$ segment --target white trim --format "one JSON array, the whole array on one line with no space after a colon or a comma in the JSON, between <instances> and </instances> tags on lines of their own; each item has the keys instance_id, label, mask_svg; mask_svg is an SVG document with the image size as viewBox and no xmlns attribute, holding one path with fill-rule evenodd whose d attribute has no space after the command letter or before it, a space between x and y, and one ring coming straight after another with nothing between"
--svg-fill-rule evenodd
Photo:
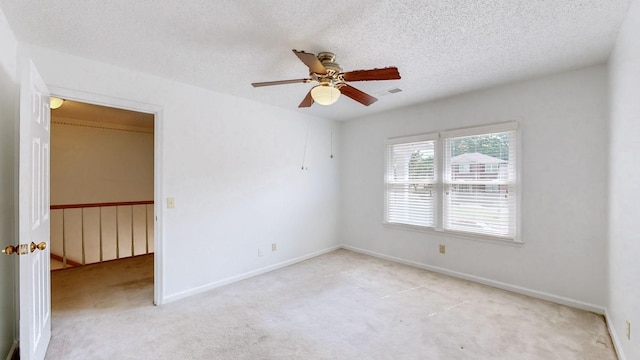
<instances>
[{"instance_id":1,"label":"white trim","mask_svg":"<svg viewBox=\"0 0 640 360\"><path fill-rule=\"evenodd\" d=\"M18 343L15 339L7 355L6 360L12 360L14 355L18 349Z\"/></svg>"},{"instance_id":2,"label":"white trim","mask_svg":"<svg viewBox=\"0 0 640 360\"><path fill-rule=\"evenodd\" d=\"M605 319L608 330L617 355L619 360L626 360L621 343L614 326L613 325L613 320L610 315L608 309L605 309Z\"/></svg>"},{"instance_id":3,"label":"white trim","mask_svg":"<svg viewBox=\"0 0 640 360\"><path fill-rule=\"evenodd\" d=\"M453 129L439 132L442 138L453 137L460 137L477 135L494 133L512 131L518 130L518 121L508 121L510 122L499 123L487 125L465 127L463 128Z\"/></svg>"},{"instance_id":4,"label":"white trim","mask_svg":"<svg viewBox=\"0 0 640 360\"><path fill-rule=\"evenodd\" d=\"M523 149L522 142L522 131L520 131L518 123L514 122L516 127L515 132L516 151L515 158L516 164L515 168L516 176L516 201L515 226L516 228L514 242L522 244L526 241L522 237L522 214L523 204L522 188L523 190L522 181L523 177L522 168Z\"/></svg>"},{"instance_id":5,"label":"white trim","mask_svg":"<svg viewBox=\"0 0 640 360\"><path fill-rule=\"evenodd\" d=\"M165 277L164 257L165 251L163 213L164 215L162 164L163 166L163 139L162 132L164 121L162 108L158 108L154 117L154 213L155 217L154 226L154 303L157 307L163 304Z\"/></svg>"},{"instance_id":6,"label":"white trim","mask_svg":"<svg viewBox=\"0 0 640 360\"><path fill-rule=\"evenodd\" d=\"M435 178L436 182L435 186L436 198L436 206L434 210L434 226L433 230L437 232L443 232L444 207L444 198L445 200L444 191L445 187L444 180L444 169L445 171L444 163L445 163L444 159L446 154L445 146L440 133L438 133L438 138L435 144L434 154L435 164Z\"/></svg>"},{"instance_id":7,"label":"white trim","mask_svg":"<svg viewBox=\"0 0 640 360\"><path fill-rule=\"evenodd\" d=\"M341 248L341 246L337 245L305 255L275 264L264 267L241 274L207 284L194 288L170 295L164 298L164 302L165 304L196 295L223 286L260 275L288 266L325 254L332 252Z\"/></svg>"},{"instance_id":8,"label":"white trim","mask_svg":"<svg viewBox=\"0 0 640 360\"><path fill-rule=\"evenodd\" d=\"M341 247L345 249L371 256L407 265L442 274L486 285L524 295L588 311L600 314L605 314L605 308L603 307L573 299L568 298L526 288L497 281L472 275L458 272L413 261L395 257L363 249L343 244Z\"/></svg>"},{"instance_id":9,"label":"white trim","mask_svg":"<svg viewBox=\"0 0 640 360\"><path fill-rule=\"evenodd\" d=\"M164 254L163 227L163 220L162 163L162 138L163 110L161 106L152 104L143 103L126 99L118 98L75 90L48 85L51 95L65 99L105 106L147 113L154 114L154 213L157 219L154 224L154 304L161 305L164 292L164 265L163 258Z\"/></svg>"},{"instance_id":10,"label":"white trim","mask_svg":"<svg viewBox=\"0 0 640 360\"><path fill-rule=\"evenodd\" d=\"M138 102L136 101L108 96L70 89L47 84L48 87L52 96L60 97L65 99L105 106L112 107L139 112L154 114L163 108L157 105Z\"/></svg>"},{"instance_id":11,"label":"white trim","mask_svg":"<svg viewBox=\"0 0 640 360\"><path fill-rule=\"evenodd\" d=\"M401 144L406 143L437 140L440 135L436 132L434 133L430 133L414 135L404 136L400 136L388 138L385 141L385 145Z\"/></svg>"},{"instance_id":12,"label":"white trim","mask_svg":"<svg viewBox=\"0 0 640 360\"><path fill-rule=\"evenodd\" d=\"M525 241L517 241L507 237L501 238L496 236L486 235L468 232L455 231L438 229L438 228L398 223L387 222L383 221L382 226L390 229L407 231L412 232L419 232L467 240L511 246L523 246Z\"/></svg>"}]
</instances>

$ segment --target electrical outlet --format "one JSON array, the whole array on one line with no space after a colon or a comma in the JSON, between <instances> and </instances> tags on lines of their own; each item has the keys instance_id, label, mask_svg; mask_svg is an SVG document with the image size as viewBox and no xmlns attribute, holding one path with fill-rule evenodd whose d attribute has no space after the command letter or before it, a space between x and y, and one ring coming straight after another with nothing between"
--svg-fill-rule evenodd
<instances>
[{"instance_id":1,"label":"electrical outlet","mask_svg":"<svg viewBox=\"0 0 640 360\"><path fill-rule=\"evenodd\" d=\"M272 251L276 251L277 249L277 243L272 243Z\"/></svg>"},{"instance_id":2,"label":"electrical outlet","mask_svg":"<svg viewBox=\"0 0 640 360\"><path fill-rule=\"evenodd\" d=\"M258 257L262 257L263 255L262 249L260 248L258 248Z\"/></svg>"},{"instance_id":3,"label":"electrical outlet","mask_svg":"<svg viewBox=\"0 0 640 360\"><path fill-rule=\"evenodd\" d=\"M446 250L445 245L441 244L439 246L439 251L441 254L445 254L446 252Z\"/></svg>"},{"instance_id":4,"label":"electrical outlet","mask_svg":"<svg viewBox=\"0 0 640 360\"><path fill-rule=\"evenodd\" d=\"M626 336L629 341L630 339L631 323L627 320L626 323Z\"/></svg>"}]
</instances>

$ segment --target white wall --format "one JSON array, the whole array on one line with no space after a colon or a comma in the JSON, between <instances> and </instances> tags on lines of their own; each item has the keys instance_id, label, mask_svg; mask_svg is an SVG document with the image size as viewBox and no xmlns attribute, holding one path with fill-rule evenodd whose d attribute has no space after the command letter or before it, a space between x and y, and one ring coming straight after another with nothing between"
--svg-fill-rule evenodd
<instances>
[{"instance_id":1,"label":"white wall","mask_svg":"<svg viewBox=\"0 0 640 360\"><path fill-rule=\"evenodd\" d=\"M352 247L460 274L469 275L524 292L531 290L554 300L598 311L604 311L607 264L606 256L607 158L607 68L603 65L470 93L347 122L342 125L343 146L342 191L342 242ZM521 127L522 233L523 246L507 245L464 239L440 234L399 230L383 226L383 188L384 140L389 137L417 134L468 126L488 124L517 119ZM446 244L447 255L438 254L438 244Z\"/></svg>"},{"instance_id":2,"label":"white wall","mask_svg":"<svg viewBox=\"0 0 640 360\"><path fill-rule=\"evenodd\" d=\"M15 245L16 238L15 231L14 187L15 145L18 86L16 82L16 54L17 42L0 8L0 247L4 248L10 245ZM15 292L15 256L7 256L1 255L0 260L0 309L0 359L5 358L14 342L15 334L16 311L14 306Z\"/></svg>"},{"instance_id":3,"label":"white wall","mask_svg":"<svg viewBox=\"0 0 640 360\"><path fill-rule=\"evenodd\" d=\"M105 128L109 125L97 125L93 127L74 125L72 121L55 117L55 109L52 113L51 148L51 205L153 200L154 135L150 133Z\"/></svg>"},{"instance_id":4,"label":"white wall","mask_svg":"<svg viewBox=\"0 0 640 360\"><path fill-rule=\"evenodd\" d=\"M608 306L610 326L619 346L626 359L640 359L640 263L640 237L637 224L640 219L640 111L640 35L640 2L636 0L632 4L618 38L616 47L610 60L611 96L610 170L609 189L610 198L609 207L609 291ZM626 338L626 320L631 322L631 341Z\"/></svg>"},{"instance_id":5,"label":"white wall","mask_svg":"<svg viewBox=\"0 0 640 360\"><path fill-rule=\"evenodd\" d=\"M176 209L164 209L164 295L164 300L173 300L207 288L230 278L336 246L339 205L339 156L330 160L330 130L331 122L186 85L37 47L20 44L20 53L32 57L46 83L54 86L158 105L163 109L159 142L162 154L162 198L176 197ZM307 171L300 170L308 123L311 127L307 154ZM272 242L277 242L277 252L270 252ZM258 247L263 249L263 257L258 257Z\"/></svg>"}]
</instances>

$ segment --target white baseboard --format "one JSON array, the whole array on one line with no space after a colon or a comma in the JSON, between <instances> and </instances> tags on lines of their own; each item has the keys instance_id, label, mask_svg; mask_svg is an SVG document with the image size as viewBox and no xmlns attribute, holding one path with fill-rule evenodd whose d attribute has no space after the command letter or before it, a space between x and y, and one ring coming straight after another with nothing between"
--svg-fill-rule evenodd
<instances>
[{"instance_id":1,"label":"white baseboard","mask_svg":"<svg viewBox=\"0 0 640 360\"><path fill-rule=\"evenodd\" d=\"M610 335L616 352L619 360L627 360L623 352L621 343L616 331L612 324L613 324L613 320L610 316L607 308L605 311L605 318L608 330Z\"/></svg>"},{"instance_id":2,"label":"white baseboard","mask_svg":"<svg viewBox=\"0 0 640 360\"><path fill-rule=\"evenodd\" d=\"M501 282L468 274L458 272L409 260L403 259L359 248L347 245L342 245L341 247L348 250L395 262L419 268L470 281L517 293L572 307L581 309L603 315L605 314L605 308L603 307L568 298L547 293Z\"/></svg>"},{"instance_id":3,"label":"white baseboard","mask_svg":"<svg viewBox=\"0 0 640 360\"><path fill-rule=\"evenodd\" d=\"M278 263L261 268L245 273L204 285L178 293L167 296L163 298L162 304L165 304L185 298L198 294L226 285L262 274L288 266L340 249L342 246L334 246L328 248Z\"/></svg>"},{"instance_id":4,"label":"white baseboard","mask_svg":"<svg viewBox=\"0 0 640 360\"><path fill-rule=\"evenodd\" d=\"M15 352L17 351L18 347L18 342L16 341L15 340L7 355L6 360L12 360Z\"/></svg>"}]
</instances>

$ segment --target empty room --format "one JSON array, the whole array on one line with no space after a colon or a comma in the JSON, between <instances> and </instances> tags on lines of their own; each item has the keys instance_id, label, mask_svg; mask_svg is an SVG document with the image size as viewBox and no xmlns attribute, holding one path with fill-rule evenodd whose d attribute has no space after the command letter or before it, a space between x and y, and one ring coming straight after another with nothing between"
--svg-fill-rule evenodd
<instances>
[{"instance_id":1,"label":"empty room","mask_svg":"<svg viewBox=\"0 0 640 360\"><path fill-rule=\"evenodd\" d=\"M639 359L640 239L635 228L640 210L640 42L640 0L370 2L362 0L316 3L302 1L158 2L0 0L0 270L0 359ZM60 116L76 103L142 114L151 120L144 127ZM111 196L111 189L140 181L146 184L140 196ZM88 151L121 156L112 169L106 156L90 160ZM108 149L107 132L130 139ZM60 154L83 162L66 168ZM63 103L54 111L53 98Z\"/></svg>"}]
</instances>

